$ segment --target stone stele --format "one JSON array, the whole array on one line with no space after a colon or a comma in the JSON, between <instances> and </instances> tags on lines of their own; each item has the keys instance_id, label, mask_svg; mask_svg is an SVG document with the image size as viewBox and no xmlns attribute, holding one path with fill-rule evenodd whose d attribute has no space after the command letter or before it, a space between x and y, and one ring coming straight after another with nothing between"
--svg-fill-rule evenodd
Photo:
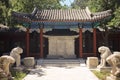
<instances>
[{"instance_id":1,"label":"stone stele","mask_svg":"<svg viewBox=\"0 0 120 80\"><path fill-rule=\"evenodd\" d=\"M75 43L74 45L75 41L75 38L78 36L44 36L48 38L49 44L49 55L48 53L47 58L76 58L75 51L75 46L74 48Z\"/></svg>"}]
</instances>

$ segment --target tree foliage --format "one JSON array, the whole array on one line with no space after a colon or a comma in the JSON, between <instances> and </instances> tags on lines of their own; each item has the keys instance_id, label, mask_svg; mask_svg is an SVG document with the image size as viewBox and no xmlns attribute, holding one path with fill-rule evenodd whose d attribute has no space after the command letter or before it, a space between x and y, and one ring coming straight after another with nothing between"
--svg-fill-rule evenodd
<instances>
[{"instance_id":1,"label":"tree foliage","mask_svg":"<svg viewBox=\"0 0 120 80\"><path fill-rule=\"evenodd\" d=\"M75 8L79 9L80 8L81 9L86 7L87 5L88 0L73 0L75 1L71 4L72 8Z\"/></svg>"},{"instance_id":2,"label":"tree foliage","mask_svg":"<svg viewBox=\"0 0 120 80\"><path fill-rule=\"evenodd\" d=\"M118 0L74 0L73 4L71 5L73 9L74 8L86 8L84 7L88 6L92 12L99 12L107 10L110 10L108 9L112 10L112 15L113 13L111 20L107 23L102 23L106 25L106 27L114 27L112 28L116 27L120 27L120 1Z\"/></svg>"},{"instance_id":3,"label":"tree foliage","mask_svg":"<svg viewBox=\"0 0 120 80\"><path fill-rule=\"evenodd\" d=\"M89 0L88 3L89 8L94 12L100 11L98 12L103 11L110 9L112 10L112 14L114 14L110 17L112 18L108 20L110 21L101 21L101 24L99 26L105 30L104 34L101 35L103 35L104 43L103 41L104 45L109 46L108 43L108 38L110 31L109 32L109 27L113 28L117 27L116 28L120 27L120 5L118 4L120 4L119 0Z\"/></svg>"},{"instance_id":4,"label":"tree foliage","mask_svg":"<svg viewBox=\"0 0 120 80\"><path fill-rule=\"evenodd\" d=\"M9 0L0 0L0 22L6 25L10 24L9 23L10 15L11 11L10 7Z\"/></svg>"},{"instance_id":5,"label":"tree foliage","mask_svg":"<svg viewBox=\"0 0 120 80\"><path fill-rule=\"evenodd\" d=\"M88 3L89 8L93 11L101 11L111 9L113 11L115 11L116 8L118 8L120 3L119 0L89 0Z\"/></svg>"},{"instance_id":6,"label":"tree foliage","mask_svg":"<svg viewBox=\"0 0 120 80\"><path fill-rule=\"evenodd\" d=\"M113 13L114 15L113 19L109 22L109 26L112 27L116 28L120 28L120 6L119 9L118 7L114 13Z\"/></svg>"},{"instance_id":7,"label":"tree foliage","mask_svg":"<svg viewBox=\"0 0 120 80\"><path fill-rule=\"evenodd\" d=\"M107 28L108 27L113 27L111 28L118 27L120 26L120 16L119 18L120 14L120 1L118 0L89 0L88 3L89 8L94 12L100 11L104 11L110 9L112 10L112 15L113 13L112 18L108 23L106 23Z\"/></svg>"},{"instance_id":8,"label":"tree foliage","mask_svg":"<svg viewBox=\"0 0 120 80\"><path fill-rule=\"evenodd\" d=\"M11 25L11 11L22 12L29 13L33 11L34 7L36 7L40 9L58 9L62 8L61 4L60 3L61 0L0 0L0 23L7 25Z\"/></svg>"},{"instance_id":9,"label":"tree foliage","mask_svg":"<svg viewBox=\"0 0 120 80\"><path fill-rule=\"evenodd\" d=\"M57 9L61 8L61 6L59 2L61 0L11 0L12 7L14 11L25 12L32 12L32 11L34 7L38 7L40 9Z\"/></svg>"},{"instance_id":10,"label":"tree foliage","mask_svg":"<svg viewBox=\"0 0 120 80\"><path fill-rule=\"evenodd\" d=\"M108 36L110 32L109 29L109 27L113 28L117 27L115 28L119 28L120 26L120 1L118 0L83 0L85 1L81 0L75 0L72 6L74 7L72 8L80 8L78 7L83 8L82 6L88 6L92 12L99 12L107 10L110 10L108 9L112 10L112 14L113 14L111 17L111 18L103 20L102 20L100 25L98 26L102 28L103 28L105 32L104 32L103 36L104 42L103 41L104 45L108 46Z\"/></svg>"}]
</instances>

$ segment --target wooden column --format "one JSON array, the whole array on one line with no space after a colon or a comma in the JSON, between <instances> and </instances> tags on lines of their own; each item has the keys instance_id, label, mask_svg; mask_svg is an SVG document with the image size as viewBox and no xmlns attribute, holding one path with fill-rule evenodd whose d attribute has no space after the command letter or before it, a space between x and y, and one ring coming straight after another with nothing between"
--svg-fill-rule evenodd
<instances>
[{"instance_id":1,"label":"wooden column","mask_svg":"<svg viewBox=\"0 0 120 80\"><path fill-rule=\"evenodd\" d=\"M29 54L29 28L27 28L26 37L26 51L27 55L26 55L28 58Z\"/></svg>"},{"instance_id":2,"label":"wooden column","mask_svg":"<svg viewBox=\"0 0 120 80\"><path fill-rule=\"evenodd\" d=\"M40 58L43 58L43 28L40 28Z\"/></svg>"},{"instance_id":3,"label":"wooden column","mask_svg":"<svg viewBox=\"0 0 120 80\"><path fill-rule=\"evenodd\" d=\"M93 52L95 57L96 55L96 48L97 50L96 45L96 28L93 28Z\"/></svg>"},{"instance_id":4,"label":"wooden column","mask_svg":"<svg viewBox=\"0 0 120 80\"><path fill-rule=\"evenodd\" d=\"M82 57L83 57L82 48L83 50L82 45L83 45L82 42L82 28L79 28L79 58Z\"/></svg>"}]
</instances>

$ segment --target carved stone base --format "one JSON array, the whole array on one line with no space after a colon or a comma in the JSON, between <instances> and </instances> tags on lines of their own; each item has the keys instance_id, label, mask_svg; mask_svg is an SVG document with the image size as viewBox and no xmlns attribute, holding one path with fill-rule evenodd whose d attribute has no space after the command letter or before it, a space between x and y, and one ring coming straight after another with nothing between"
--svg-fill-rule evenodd
<instances>
[{"instance_id":1,"label":"carved stone base","mask_svg":"<svg viewBox=\"0 0 120 80\"><path fill-rule=\"evenodd\" d=\"M109 76L108 77L107 75L106 80L120 80L120 77L117 77L113 75Z\"/></svg>"},{"instance_id":2,"label":"carved stone base","mask_svg":"<svg viewBox=\"0 0 120 80\"><path fill-rule=\"evenodd\" d=\"M23 71L24 69L24 67L13 67L13 70L18 71Z\"/></svg>"},{"instance_id":3,"label":"carved stone base","mask_svg":"<svg viewBox=\"0 0 120 80\"><path fill-rule=\"evenodd\" d=\"M88 68L97 68L98 64L98 58L96 57L87 57L87 59L86 63Z\"/></svg>"},{"instance_id":4,"label":"carved stone base","mask_svg":"<svg viewBox=\"0 0 120 80\"><path fill-rule=\"evenodd\" d=\"M34 67L35 63L35 61L34 57L28 57L24 58L23 62L26 67Z\"/></svg>"},{"instance_id":5,"label":"carved stone base","mask_svg":"<svg viewBox=\"0 0 120 80\"><path fill-rule=\"evenodd\" d=\"M110 72L112 68L113 67L103 67L101 68L97 68L97 70L101 72L105 71L106 72Z\"/></svg>"}]
</instances>

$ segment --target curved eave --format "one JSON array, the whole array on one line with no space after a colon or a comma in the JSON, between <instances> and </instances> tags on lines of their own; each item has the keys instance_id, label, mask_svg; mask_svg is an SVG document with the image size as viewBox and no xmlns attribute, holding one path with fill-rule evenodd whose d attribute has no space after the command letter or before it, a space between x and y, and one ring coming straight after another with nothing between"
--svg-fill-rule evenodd
<instances>
[{"instance_id":1,"label":"curved eave","mask_svg":"<svg viewBox=\"0 0 120 80\"><path fill-rule=\"evenodd\" d=\"M46 19L46 20L32 19L32 20L28 18L16 17L15 18L15 19L25 22L97 22L107 18L108 17L112 15L106 15L108 16L95 17L90 19L86 19L76 20L68 20L70 19L66 20L68 19L64 20L51 20L47 19L49 20Z\"/></svg>"},{"instance_id":2,"label":"curved eave","mask_svg":"<svg viewBox=\"0 0 120 80\"><path fill-rule=\"evenodd\" d=\"M85 8L87 9L77 10L72 9L74 10L40 10L39 12L39 10L35 8L35 10L30 14L24 13L12 12L12 16L13 15L15 19L25 22L95 22L105 19L110 16L111 16L111 10L104 11L95 13L91 13L88 7Z\"/></svg>"},{"instance_id":3,"label":"curved eave","mask_svg":"<svg viewBox=\"0 0 120 80\"><path fill-rule=\"evenodd\" d=\"M29 22L27 23L33 22L31 20L27 18L22 18L19 17L15 18L16 20L24 22Z\"/></svg>"},{"instance_id":4,"label":"curved eave","mask_svg":"<svg viewBox=\"0 0 120 80\"><path fill-rule=\"evenodd\" d=\"M25 13L12 12L13 19L14 18L17 20L28 22L31 22L31 18L30 20L31 14Z\"/></svg>"}]
</instances>

